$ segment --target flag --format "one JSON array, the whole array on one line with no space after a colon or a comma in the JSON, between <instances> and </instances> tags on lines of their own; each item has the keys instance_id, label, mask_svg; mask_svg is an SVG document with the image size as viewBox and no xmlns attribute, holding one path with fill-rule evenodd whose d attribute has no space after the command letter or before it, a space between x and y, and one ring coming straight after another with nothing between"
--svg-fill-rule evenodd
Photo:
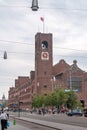
<instances>
[{"instance_id":1,"label":"flag","mask_svg":"<svg viewBox=\"0 0 87 130\"><path fill-rule=\"evenodd\" d=\"M44 22L44 18L42 17L40 17L40 19L43 23Z\"/></svg>"},{"instance_id":2,"label":"flag","mask_svg":"<svg viewBox=\"0 0 87 130\"><path fill-rule=\"evenodd\" d=\"M43 23L42 26L43 24L43 32L44 34L44 17L40 17L40 19Z\"/></svg>"}]
</instances>

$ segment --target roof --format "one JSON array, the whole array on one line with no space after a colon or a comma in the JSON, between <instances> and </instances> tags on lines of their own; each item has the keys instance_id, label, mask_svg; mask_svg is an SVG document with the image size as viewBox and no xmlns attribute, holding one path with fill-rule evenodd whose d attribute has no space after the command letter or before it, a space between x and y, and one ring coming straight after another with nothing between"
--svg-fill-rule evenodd
<instances>
[{"instance_id":1,"label":"roof","mask_svg":"<svg viewBox=\"0 0 87 130\"><path fill-rule=\"evenodd\" d=\"M54 64L53 70L53 74L54 76L63 75L64 73L68 72L71 73L69 72L73 73L71 74L79 72L79 74L82 74L86 71L81 70L77 65L77 61L75 60L74 60L72 65L67 64L63 59L59 61L59 64L58 62L55 66Z\"/></svg>"},{"instance_id":2,"label":"roof","mask_svg":"<svg viewBox=\"0 0 87 130\"><path fill-rule=\"evenodd\" d=\"M66 61L62 59L58 62L60 63L57 63L57 64L53 66L53 75L61 74L62 73L66 70L70 68L70 65L65 62Z\"/></svg>"}]
</instances>

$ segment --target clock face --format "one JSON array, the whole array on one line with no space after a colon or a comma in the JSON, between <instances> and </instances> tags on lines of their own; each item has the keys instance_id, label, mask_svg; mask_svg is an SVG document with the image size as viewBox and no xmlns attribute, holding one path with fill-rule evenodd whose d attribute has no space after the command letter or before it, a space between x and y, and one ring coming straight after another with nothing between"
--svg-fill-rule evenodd
<instances>
[{"instance_id":1,"label":"clock face","mask_svg":"<svg viewBox=\"0 0 87 130\"><path fill-rule=\"evenodd\" d=\"M44 60L49 60L49 53L47 52L42 52L41 55L41 59Z\"/></svg>"},{"instance_id":2,"label":"clock face","mask_svg":"<svg viewBox=\"0 0 87 130\"><path fill-rule=\"evenodd\" d=\"M48 42L47 41L43 41L42 44L42 49L44 49L48 48Z\"/></svg>"}]
</instances>

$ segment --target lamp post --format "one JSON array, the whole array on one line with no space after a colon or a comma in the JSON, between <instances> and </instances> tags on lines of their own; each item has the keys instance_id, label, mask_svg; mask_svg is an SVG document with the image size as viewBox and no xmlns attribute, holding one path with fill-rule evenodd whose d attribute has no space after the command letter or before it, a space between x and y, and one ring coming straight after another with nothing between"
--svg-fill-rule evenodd
<instances>
[{"instance_id":1,"label":"lamp post","mask_svg":"<svg viewBox=\"0 0 87 130\"><path fill-rule=\"evenodd\" d=\"M24 102L20 102L19 100L18 105L19 110L18 117L20 117L20 105Z\"/></svg>"},{"instance_id":2,"label":"lamp post","mask_svg":"<svg viewBox=\"0 0 87 130\"><path fill-rule=\"evenodd\" d=\"M38 0L32 0L32 6L31 7L32 11L37 11L39 7L38 6Z\"/></svg>"},{"instance_id":3,"label":"lamp post","mask_svg":"<svg viewBox=\"0 0 87 130\"><path fill-rule=\"evenodd\" d=\"M52 88L52 93L53 91L53 78L51 78Z\"/></svg>"},{"instance_id":4,"label":"lamp post","mask_svg":"<svg viewBox=\"0 0 87 130\"><path fill-rule=\"evenodd\" d=\"M7 53L8 52L4 51L3 59L7 59Z\"/></svg>"},{"instance_id":5,"label":"lamp post","mask_svg":"<svg viewBox=\"0 0 87 130\"><path fill-rule=\"evenodd\" d=\"M21 101L21 92L19 92L18 95L18 117L20 117L20 113L21 105L22 104L24 103Z\"/></svg>"},{"instance_id":6,"label":"lamp post","mask_svg":"<svg viewBox=\"0 0 87 130\"><path fill-rule=\"evenodd\" d=\"M72 79L71 72L71 68L69 72L70 82L70 90L72 90Z\"/></svg>"},{"instance_id":7,"label":"lamp post","mask_svg":"<svg viewBox=\"0 0 87 130\"><path fill-rule=\"evenodd\" d=\"M55 79L52 75L51 81L52 91L53 92L54 87L54 83Z\"/></svg>"}]
</instances>

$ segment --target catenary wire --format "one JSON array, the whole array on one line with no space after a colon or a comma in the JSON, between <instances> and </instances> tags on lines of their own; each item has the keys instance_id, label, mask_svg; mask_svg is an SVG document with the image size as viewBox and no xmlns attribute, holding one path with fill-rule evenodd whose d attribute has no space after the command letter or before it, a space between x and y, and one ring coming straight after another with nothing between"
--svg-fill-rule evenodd
<instances>
[{"instance_id":1,"label":"catenary wire","mask_svg":"<svg viewBox=\"0 0 87 130\"><path fill-rule=\"evenodd\" d=\"M87 8L69 8L59 7L55 8L51 7L39 7L39 9L53 9L66 10L87 10ZM32 8L31 7L27 6L24 6L20 5L22 6L16 5L0 5L0 7L9 7L22 8L26 8L24 7L28 8Z\"/></svg>"},{"instance_id":2,"label":"catenary wire","mask_svg":"<svg viewBox=\"0 0 87 130\"><path fill-rule=\"evenodd\" d=\"M25 46L25 44L30 46L34 46L33 42L32 44L27 42L20 42L16 41L4 40L0 40L1 42L8 43L12 43L10 44L14 43L13 44L15 43L20 44L24 44ZM81 52L84 51L82 52L87 51L85 48L84 50L80 49L68 48L66 48L58 46L54 46L53 48L58 49L70 50L75 51L79 51ZM17 53L15 52L13 52L13 53ZM0 51L2 51L1 49ZM11 53L12 53L12 52L11 52Z\"/></svg>"},{"instance_id":3,"label":"catenary wire","mask_svg":"<svg viewBox=\"0 0 87 130\"><path fill-rule=\"evenodd\" d=\"M59 7L55 8L51 7L39 7L39 9L41 9L46 10L44 9L49 10L59 10L72 11L87 11L87 8L69 8ZM28 6L24 6L12 5L8 6L10 5L0 5L0 8L13 8L11 7L16 8L30 8L30 9L32 8Z\"/></svg>"}]
</instances>

